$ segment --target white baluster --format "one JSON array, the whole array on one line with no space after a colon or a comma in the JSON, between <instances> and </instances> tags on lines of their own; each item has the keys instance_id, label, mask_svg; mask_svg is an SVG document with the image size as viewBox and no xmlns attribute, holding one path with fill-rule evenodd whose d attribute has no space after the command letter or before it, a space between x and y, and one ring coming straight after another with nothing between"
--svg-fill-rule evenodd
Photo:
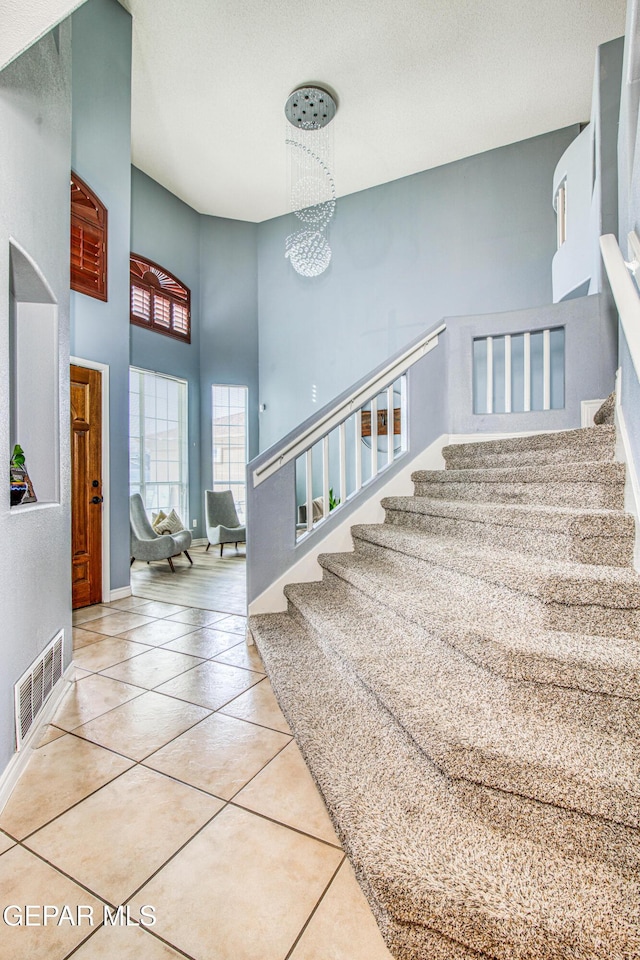
<instances>
[{"instance_id":1,"label":"white baluster","mask_svg":"<svg viewBox=\"0 0 640 960\"><path fill-rule=\"evenodd\" d=\"M405 452L408 448L408 409L407 378L405 373L400 379L400 385L401 425L401 436L400 453Z\"/></svg>"},{"instance_id":2,"label":"white baluster","mask_svg":"<svg viewBox=\"0 0 640 960\"><path fill-rule=\"evenodd\" d=\"M549 410L551 405L551 374L550 351L550 330L546 328L543 332L543 410Z\"/></svg>"},{"instance_id":3,"label":"white baluster","mask_svg":"<svg viewBox=\"0 0 640 960\"><path fill-rule=\"evenodd\" d=\"M346 466L346 421L342 421L339 426L339 455L340 477L340 500L341 504L345 504L347 497Z\"/></svg>"},{"instance_id":4,"label":"white baluster","mask_svg":"<svg viewBox=\"0 0 640 960\"><path fill-rule=\"evenodd\" d=\"M362 409L357 409L355 416L355 458L354 462L355 468L355 492L359 492L362 487Z\"/></svg>"},{"instance_id":5,"label":"white baluster","mask_svg":"<svg viewBox=\"0 0 640 960\"><path fill-rule=\"evenodd\" d=\"M370 404L371 410L371 481L377 476L378 468L377 443L378 438L377 423L377 397L373 397Z\"/></svg>"},{"instance_id":6,"label":"white baluster","mask_svg":"<svg viewBox=\"0 0 640 960\"><path fill-rule=\"evenodd\" d=\"M525 331L523 343L523 360L524 364L523 385L524 398L523 407L525 412L531 411L531 350L530 333Z\"/></svg>"},{"instance_id":7,"label":"white baluster","mask_svg":"<svg viewBox=\"0 0 640 960\"><path fill-rule=\"evenodd\" d=\"M329 454L329 435L325 435L322 440L323 470L323 518L328 517L329 513Z\"/></svg>"},{"instance_id":8,"label":"white baluster","mask_svg":"<svg viewBox=\"0 0 640 960\"><path fill-rule=\"evenodd\" d=\"M393 383L387 389L387 465L392 464L394 457L394 394Z\"/></svg>"},{"instance_id":9,"label":"white baluster","mask_svg":"<svg viewBox=\"0 0 640 960\"><path fill-rule=\"evenodd\" d=\"M493 365L493 337L489 336L486 339L486 413L493 413L493 378L494 374Z\"/></svg>"},{"instance_id":10,"label":"white baluster","mask_svg":"<svg viewBox=\"0 0 640 960\"><path fill-rule=\"evenodd\" d=\"M313 472L312 447L306 451L305 458L306 508L306 517L307 531L311 531L313 527Z\"/></svg>"},{"instance_id":11,"label":"white baluster","mask_svg":"<svg viewBox=\"0 0 640 960\"><path fill-rule=\"evenodd\" d=\"M512 396L511 373L512 360L511 343L511 335L505 335L504 339L505 343L505 413L512 413Z\"/></svg>"}]
</instances>

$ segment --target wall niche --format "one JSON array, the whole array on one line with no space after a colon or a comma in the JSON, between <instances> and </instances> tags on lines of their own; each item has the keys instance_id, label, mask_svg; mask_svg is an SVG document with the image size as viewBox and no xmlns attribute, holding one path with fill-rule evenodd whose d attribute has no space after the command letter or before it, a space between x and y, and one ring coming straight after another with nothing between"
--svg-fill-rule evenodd
<instances>
[{"instance_id":1,"label":"wall niche","mask_svg":"<svg viewBox=\"0 0 640 960\"><path fill-rule=\"evenodd\" d=\"M20 444L25 453L27 470L37 498L37 504L21 504L11 507L11 511L22 511L41 504L59 502L60 488L59 438L59 383L58 306L49 284L36 263L21 246L11 239L10 248L9 330L10 366L9 416L10 420L10 454L16 444Z\"/></svg>"}]
</instances>

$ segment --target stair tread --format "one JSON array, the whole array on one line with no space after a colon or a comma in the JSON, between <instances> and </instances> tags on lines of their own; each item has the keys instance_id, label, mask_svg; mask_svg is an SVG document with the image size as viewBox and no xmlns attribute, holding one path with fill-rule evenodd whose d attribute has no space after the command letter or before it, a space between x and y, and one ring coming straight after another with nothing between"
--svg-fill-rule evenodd
<instances>
[{"instance_id":1,"label":"stair tread","mask_svg":"<svg viewBox=\"0 0 640 960\"><path fill-rule=\"evenodd\" d=\"M484 956L530 960L631 958L640 948L640 915L637 876L637 834L624 828L600 825L531 801L519 801L522 816L510 827L493 815L492 798L501 805L514 799L486 789L486 803L479 807L467 801L465 791L447 779L417 748L376 700L342 665L320 648L304 626L283 614L252 618L250 624L280 702L320 788L358 874L381 920L391 947L403 951L409 941L418 956L472 958L462 943ZM554 829L569 834L568 822L576 827L571 853L562 853L550 836ZM605 858L613 846L629 857L626 871Z\"/></svg>"},{"instance_id":2,"label":"stair tread","mask_svg":"<svg viewBox=\"0 0 640 960\"><path fill-rule=\"evenodd\" d=\"M561 561L539 558L533 565L530 557L504 548L483 545L479 548L471 544L442 536L433 536L423 531L391 524L359 524L352 528L352 536L382 547L497 584L535 596L547 603L595 604L618 609L635 609L640 607L640 578L634 569L610 566L588 565L565 560Z\"/></svg>"},{"instance_id":3,"label":"stair tread","mask_svg":"<svg viewBox=\"0 0 640 960\"><path fill-rule=\"evenodd\" d=\"M457 452L462 455L476 452L487 453L509 453L521 450L542 450L570 448L574 445L582 446L615 444L615 426L593 426L593 427L518 436L487 440L472 441L459 444L449 444L442 449L444 455L450 452Z\"/></svg>"},{"instance_id":4,"label":"stair tread","mask_svg":"<svg viewBox=\"0 0 640 960\"><path fill-rule=\"evenodd\" d=\"M419 628L389 610L379 613L364 596L342 584L293 584L284 591L323 640L352 665L360 679L375 693L426 754L444 768L448 774L630 824L640 825L640 735L635 704L614 698L559 690L537 690L534 684L515 683L490 673L444 642L435 628Z\"/></svg>"},{"instance_id":5,"label":"stair tread","mask_svg":"<svg viewBox=\"0 0 640 960\"><path fill-rule=\"evenodd\" d=\"M562 463L520 466L490 467L447 470L419 470L412 473L411 478L414 483L464 483L477 482L500 483L546 483L550 482L620 484L624 483L625 475L625 464L613 461L570 461Z\"/></svg>"},{"instance_id":6,"label":"stair tread","mask_svg":"<svg viewBox=\"0 0 640 960\"><path fill-rule=\"evenodd\" d=\"M436 568L424 569L424 563L410 565L402 555L393 554L383 560L354 553L323 554L318 559L322 567L355 586L377 603L404 614L408 622L435 626L450 644L466 651L469 655L499 672L542 682L605 692L640 700L640 645L634 640L549 630L538 622L525 598L504 602L504 597L491 595L493 588L459 574L443 583L443 573Z\"/></svg>"},{"instance_id":7,"label":"stair tread","mask_svg":"<svg viewBox=\"0 0 640 960\"><path fill-rule=\"evenodd\" d=\"M419 496L393 496L383 498L381 502L385 509L414 512L419 514L458 519L466 519L517 525L534 525L550 531L564 531L569 525L585 526L589 535L619 536L622 528L632 537L634 529L634 521L632 516L617 510L602 508L585 508L539 504L451 501Z\"/></svg>"}]
</instances>

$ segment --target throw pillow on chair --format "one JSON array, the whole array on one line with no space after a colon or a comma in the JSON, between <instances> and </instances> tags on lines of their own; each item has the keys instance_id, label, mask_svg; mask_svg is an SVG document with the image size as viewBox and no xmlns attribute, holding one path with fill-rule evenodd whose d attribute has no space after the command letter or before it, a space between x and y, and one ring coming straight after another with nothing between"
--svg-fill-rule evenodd
<instances>
[{"instance_id":1,"label":"throw pillow on chair","mask_svg":"<svg viewBox=\"0 0 640 960\"><path fill-rule=\"evenodd\" d=\"M184 524L174 509L172 509L170 513L162 520L155 525L156 532L160 534L175 534L185 529Z\"/></svg>"}]
</instances>

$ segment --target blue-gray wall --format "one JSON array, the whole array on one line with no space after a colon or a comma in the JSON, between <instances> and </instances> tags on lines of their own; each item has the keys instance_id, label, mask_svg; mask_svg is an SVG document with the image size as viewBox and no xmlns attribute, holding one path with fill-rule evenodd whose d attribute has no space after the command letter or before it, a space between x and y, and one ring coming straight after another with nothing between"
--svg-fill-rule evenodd
<instances>
[{"instance_id":1,"label":"blue-gray wall","mask_svg":"<svg viewBox=\"0 0 640 960\"><path fill-rule=\"evenodd\" d=\"M196 518L198 523L193 536L204 536L203 515L204 490L212 486L211 388L213 383L246 385L249 389L249 435L250 457L258 453L258 315L257 292L257 225L199 214L140 171L132 168L132 191L131 250L150 258L172 272L191 289L191 344L187 345L143 328L131 327L131 364L186 379L189 383L189 471L190 524Z\"/></svg>"},{"instance_id":2,"label":"blue-gray wall","mask_svg":"<svg viewBox=\"0 0 640 960\"><path fill-rule=\"evenodd\" d=\"M109 364L110 375L110 510L111 590L129 585L128 432L129 302L130 184L131 16L115 0L88 0L72 17L73 44L72 50L73 126L72 163L74 171L91 187L108 209L108 301L104 302L77 292L71 293L71 354L77 357Z\"/></svg>"},{"instance_id":3,"label":"blue-gray wall","mask_svg":"<svg viewBox=\"0 0 640 960\"><path fill-rule=\"evenodd\" d=\"M258 426L258 310L257 287L257 224L203 216L201 220L201 398L202 490L212 487L211 384L239 384L248 386L248 404L249 458L255 456L259 450Z\"/></svg>"},{"instance_id":4,"label":"blue-gray wall","mask_svg":"<svg viewBox=\"0 0 640 960\"><path fill-rule=\"evenodd\" d=\"M14 238L29 254L45 276L58 305L60 502L10 510L7 479L0 488L0 605L2 616L0 643L0 772L4 769L15 748L14 729L13 685L60 629L65 629L65 661L69 661L71 646L71 608L69 458L69 170L71 155L71 57L69 24L65 23L42 39L0 73L0 169L3 175L0 196L0 296L0 411L0 448L6 471L10 454L9 417L9 237Z\"/></svg>"},{"instance_id":5,"label":"blue-gray wall","mask_svg":"<svg viewBox=\"0 0 640 960\"><path fill-rule=\"evenodd\" d=\"M200 215L138 169L132 167L131 250L154 261L176 275L191 290L191 343L187 344L153 331L136 326L130 326L131 365L185 379L188 383L189 450L189 516L181 519L191 529L195 518L198 524L193 531L194 538L202 535L202 498L200 494L200 469L201 447L200 420L200 258L199 253Z\"/></svg>"},{"instance_id":6,"label":"blue-gray wall","mask_svg":"<svg viewBox=\"0 0 640 960\"><path fill-rule=\"evenodd\" d=\"M577 125L439 167L340 199L329 232L333 258L327 272L315 279L298 277L284 256L285 237L294 227L293 215L268 221L258 227L260 383L260 400L268 407L261 417L261 450L267 447L359 377L443 316L518 309L552 302L550 265L556 242L555 216L549 201L550 186L558 159L580 130Z\"/></svg>"}]
</instances>

